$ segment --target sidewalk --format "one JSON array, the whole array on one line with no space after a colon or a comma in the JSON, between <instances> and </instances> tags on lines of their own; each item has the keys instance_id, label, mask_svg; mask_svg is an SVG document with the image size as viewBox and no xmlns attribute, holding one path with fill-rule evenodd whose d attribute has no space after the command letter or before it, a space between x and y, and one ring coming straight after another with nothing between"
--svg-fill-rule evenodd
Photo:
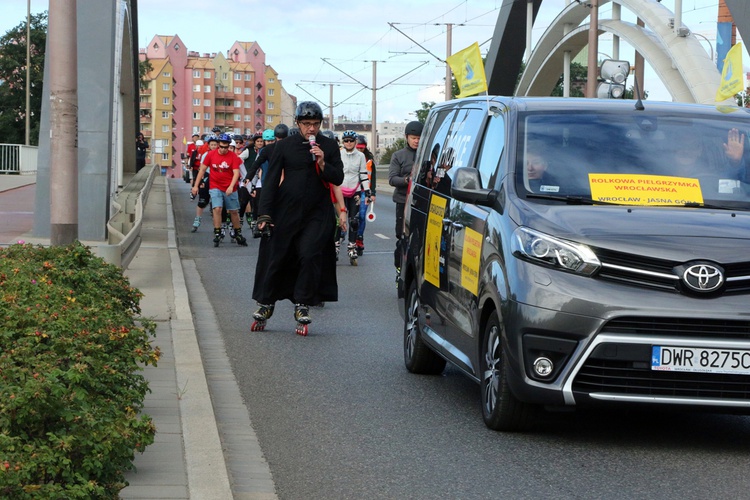
<instances>
[{"instance_id":1,"label":"sidewalk","mask_svg":"<svg viewBox=\"0 0 750 500\"><path fill-rule=\"evenodd\" d=\"M231 499L264 500L276 498L270 471L262 455L231 372L220 335L211 338L209 361L202 359L181 261L176 244L168 177L156 177L144 213L141 246L126 272L132 284L145 295L141 303L142 315L153 318L157 325L155 342L163 353L157 366L144 369L151 391L145 399L144 412L152 417L157 429L155 442L135 458L136 470L125 475L131 485L121 491L122 499ZM0 232L0 245L14 244L19 238L31 243L50 244L29 235L33 225L35 176L0 176L0 214L6 215L5 221L25 215L13 232ZM196 272L191 278L191 286L202 286ZM236 441L246 446L241 453L235 453ZM204 362L217 374L205 375ZM227 463L225 451L229 457L242 464ZM214 368L222 365L227 369Z\"/></svg>"}]
</instances>

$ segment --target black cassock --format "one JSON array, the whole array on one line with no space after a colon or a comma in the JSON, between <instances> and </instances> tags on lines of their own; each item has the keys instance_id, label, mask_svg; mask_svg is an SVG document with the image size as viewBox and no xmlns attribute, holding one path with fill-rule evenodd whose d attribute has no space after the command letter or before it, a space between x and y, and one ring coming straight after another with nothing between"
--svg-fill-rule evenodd
<instances>
[{"instance_id":1,"label":"black cassock","mask_svg":"<svg viewBox=\"0 0 750 500\"><path fill-rule=\"evenodd\" d=\"M267 173L263 180L258 212L258 216L267 215L272 218L274 227L270 238L261 238L252 297L259 303L271 304L279 300L288 299L295 303L314 305L324 301L337 301L338 293L336 273L335 239L337 219L332 202L329 184L340 185L343 181L343 166L338 145L335 141L320 134L316 135L316 142L323 151L325 163L324 170L320 172L316 169L307 138L297 134L288 137L276 143Z\"/></svg>"}]
</instances>

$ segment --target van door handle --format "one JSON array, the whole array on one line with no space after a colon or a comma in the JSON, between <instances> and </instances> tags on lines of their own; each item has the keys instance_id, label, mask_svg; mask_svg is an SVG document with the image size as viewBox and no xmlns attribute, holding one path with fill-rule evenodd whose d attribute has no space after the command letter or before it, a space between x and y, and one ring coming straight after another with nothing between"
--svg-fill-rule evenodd
<instances>
[{"instance_id":1,"label":"van door handle","mask_svg":"<svg viewBox=\"0 0 750 500\"><path fill-rule=\"evenodd\" d=\"M448 218L443 218L442 221L443 228L447 228L446 229L451 225L452 225L452 220Z\"/></svg>"},{"instance_id":2,"label":"van door handle","mask_svg":"<svg viewBox=\"0 0 750 500\"><path fill-rule=\"evenodd\" d=\"M451 224L454 229L458 231L464 228L464 225L458 222L452 222Z\"/></svg>"}]
</instances>

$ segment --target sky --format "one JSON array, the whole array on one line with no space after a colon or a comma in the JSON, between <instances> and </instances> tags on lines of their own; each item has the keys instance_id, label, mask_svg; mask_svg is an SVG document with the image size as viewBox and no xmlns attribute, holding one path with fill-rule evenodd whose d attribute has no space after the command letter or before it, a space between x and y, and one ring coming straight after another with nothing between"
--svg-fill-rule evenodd
<instances>
[{"instance_id":1,"label":"sky","mask_svg":"<svg viewBox=\"0 0 750 500\"><path fill-rule=\"evenodd\" d=\"M377 90L376 121L404 122L415 119L414 111L421 108L421 102L443 101L448 24L452 24L452 53L478 42L483 56L488 51L502 0L389 0L341 2L326 0L303 2L288 0L236 0L220 3L191 0L138 0L139 47L146 47L155 35L179 35L189 50L201 53L226 52L235 41L257 41L266 53L266 63L276 70L286 90L300 101L315 100L328 107L332 84L334 116L344 115L354 120L371 120L373 87ZM682 0L684 24L697 34L706 50L715 52L717 0ZM3 0L3 14L0 18L0 34L26 21L27 2L20 0ZM544 0L533 29L532 38L535 42L566 4L566 0ZM647 66L645 86L651 100L671 100L665 88ZM49 0L31 0L31 13L48 10ZM600 8L599 19L611 17L610 3ZM604 36L600 38L599 51L606 54L608 40ZM635 18L623 7L623 20L634 22ZM674 11L675 0L663 0L662 4ZM743 60L747 69L750 60L746 51ZM621 55L626 58L628 51L621 47ZM373 85L373 65L377 73Z\"/></svg>"}]
</instances>

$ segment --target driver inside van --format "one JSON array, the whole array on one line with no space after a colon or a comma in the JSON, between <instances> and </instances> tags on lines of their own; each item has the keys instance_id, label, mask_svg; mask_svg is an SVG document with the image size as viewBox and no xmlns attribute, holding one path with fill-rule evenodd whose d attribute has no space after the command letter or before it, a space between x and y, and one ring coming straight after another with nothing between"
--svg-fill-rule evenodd
<instances>
[{"instance_id":1,"label":"driver inside van","mask_svg":"<svg viewBox=\"0 0 750 500\"><path fill-rule=\"evenodd\" d=\"M740 181L747 182L747 173L743 160L745 140L745 134L734 128L728 131L726 142L721 142L721 148L716 141L706 142L700 138L693 140L675 141L675 147L673 153L673 170L672 175L699 179L703 191L723 193L731 193L738 187Z\"/></svg>"},{"instance_id":2,"label":"driver inside van","mask_svg":"<svg viewBox=\"0 0 750 500\"><path fill-rule=\"evenodd\" d=\"M547 151L544 145L540 143L530 143L527 148L524 174L525 180L525 184L528 190L536 193L543 192L560 192L559 182L548 170L549 164Z\"/></svg>"}]
</instances>

